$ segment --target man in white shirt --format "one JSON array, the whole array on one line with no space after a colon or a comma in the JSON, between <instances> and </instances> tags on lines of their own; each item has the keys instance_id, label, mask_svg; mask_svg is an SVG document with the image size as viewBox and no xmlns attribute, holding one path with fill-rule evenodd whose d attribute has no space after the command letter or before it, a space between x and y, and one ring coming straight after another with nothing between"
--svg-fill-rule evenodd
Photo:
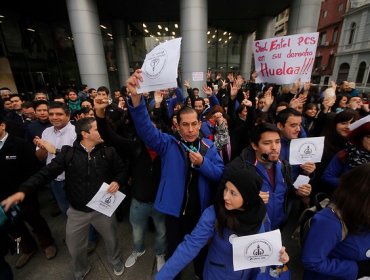
<instances>
[{"instance_id":1,"label":"man in white shirt","mask_svg":"<svg viewBox=\"0 0 370 280\"><path fill-rule=\"evenodd\" d=\"M70 122L70 112L68 105L58 102L51 102L48 110L49 116L49 120L52 126L44 130L41 138L35 136L34 142L37 147L36 154L39 160L45 160L48 165L51 161L64 145L72 146L76 138L75 127ZM53 194L62 213L65 215L69 205L66 199L64 188L65 176L63 172L51 182L51 187Z\"/></svg>"}]
</instances>

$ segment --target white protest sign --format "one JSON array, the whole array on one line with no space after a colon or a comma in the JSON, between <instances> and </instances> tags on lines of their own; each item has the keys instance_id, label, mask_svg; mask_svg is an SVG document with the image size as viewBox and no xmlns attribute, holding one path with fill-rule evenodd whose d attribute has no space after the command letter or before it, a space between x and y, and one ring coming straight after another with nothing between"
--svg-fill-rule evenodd
<instances>
[{"instance_id":1,"label":"white protest sign","mask_svg":"<svg viewBox=\"0 0 370 280\"><path fill-rule=\"evenodd\" d=\"M111 193L107 191L109 187L108 183L103 183L102 185L96 194L86 206L87 206L109 217L111 217L114 212L123 200L124 199L126 195L118 191L114 193Z\"/></svg>"},{"instance_id":2,"label":"white protest sign","mask_svg":"<svg viewBox=\"0 0 370 280\"><path fill-rule=\"evenodd\" d=\"M280 230L275 230L270 232L240 237L236 237L232 239L233 255L233 263L234 271L272 265L280 265L283 263L279 261L280 257L280 251L282 247L281 235Z\"/></svg>"},{"instance_id":3,"label":"white protest sign","mask_svg":"<svg viewBox=\"0 0 370 280\"><path fill-rule=\"evenodd\" d=\"M268 82L266 83L287 84L294 83L299 77L303 83L304 82L310 81L311 77L312 68L314 64L319 32L309 33L286 36L254 41L253 44L253 50L257 75L256 83L261 83Z\"/></svg>"},{"instance_id":4,"label":"white protest sign","mask_svg":"<svg viewBox=\"0 0 370 280\"><path fill-rule=\"evenodd\" d=\"M177 87L177 73L180 56L181 42L181 38L177 38L160 44L147 54L141 69L142 71L143 82L140 82L140 87L136 89L138 93L153 91L168 88Z\"/></svg>"},{"instance_id":5,"label":"white protest sign","mask_svg":"<svg viewBox=\"0 0 370 280\"><path fill-rule=\"evenodd\" d=\"M311 162L315 163L320 162L323 154L324 144L325 137L308 137L306 138L292 139L290 143L289 159L289 163L292 165L303 164L307 162Z\"/></svg>"}]
</instances>

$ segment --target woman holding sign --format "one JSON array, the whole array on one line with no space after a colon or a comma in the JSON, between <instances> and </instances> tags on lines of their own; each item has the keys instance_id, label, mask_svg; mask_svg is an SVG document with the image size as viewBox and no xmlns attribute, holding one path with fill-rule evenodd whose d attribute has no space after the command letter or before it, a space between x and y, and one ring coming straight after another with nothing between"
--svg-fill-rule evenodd
<instances>
[{"instance_id":1,"label":"woman holding sign","mask_svg":"<svg viewBox=\"0 0 370 280\"><path fill-rule=\"evenodd\" d=\"M232 170L225 172L223 181L216 198L215 205L208 208L204 211L197 225L190 235L187 235L184 240L177 248L172 256L158 273L154 279L173 279L198 253L203 247L209 244L209 249L203 273L203 279L221 280L234 279L242 279L247 280L256 279L262 275L259 268L255 268L244 270L234 271L233 266L233 256L232 241L233 237L251 235L265 232L269 226L266 221L266 207L259 195L262 184L260 177L254 172L242 169L236 171ZM289 261L289 257L283 246L280 251L280 261L285 264Z\"/></svg>"}]
</instances>

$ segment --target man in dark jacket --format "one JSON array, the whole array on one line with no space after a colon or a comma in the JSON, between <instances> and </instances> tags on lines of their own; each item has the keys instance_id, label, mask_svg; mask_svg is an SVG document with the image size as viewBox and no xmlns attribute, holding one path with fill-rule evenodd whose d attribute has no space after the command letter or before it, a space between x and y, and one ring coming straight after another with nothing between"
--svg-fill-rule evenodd
<instances>
[{"instance_id":1,"label":"man in dark jacket","mask_svg":"<svg viewBox=\"0 0 370 280\"><path fill-rule=\"evenodd\" d=\"M20 191L6 199L2 202L6 211L13 203L22 201L26 195L29 195L38 185L42 185L50 181L63 171L65 171L66 179L65 188L66 196L70 206L67 212L66 241L74 266L74 275L75 279L82 279L90 270L87 257L88 234L89 226L91 223L104 239L107 249L108 261L112 264L115 275L121 275L124 269L124 265L120 258L120 253L116 230L116 221L115 217L109 217L86 206L87 203L93 198L104 182L109 184L107 191L114 194L120 187L124 185L127 169L123 164L113 147L105 147L97 129L97 125L94 118L85 118L80 120L76 124L76 130L77 138L72 147L64 146L61 151L52 161L20 186Z\"/></svg>"},{"instance_id":2,"label":"man in dark jacket","mask_svg":"<svg viewBox=\"0 0 370 280\"><path fill-rule=\"evenodd\" d=\"M5 120L0 115L0 163L1 177L0 200L4 199L15 192L19 191L19 185L30 176L37 171L37 160L31 147L25 140L14 136L6 131L6 127ZM40 215L40 211L36 192L33 192L23 204L22 219L31 225L45 254L47 259L52 259L56 254L56 249L54 245L54 241L47 223L44 218ZM36 251L36 244L31 234L23 222L16 224L16 231L22 239L20 246L22 253L16 264L17 269L23 267L30 259Z\"/></svg>"}]
</instances>

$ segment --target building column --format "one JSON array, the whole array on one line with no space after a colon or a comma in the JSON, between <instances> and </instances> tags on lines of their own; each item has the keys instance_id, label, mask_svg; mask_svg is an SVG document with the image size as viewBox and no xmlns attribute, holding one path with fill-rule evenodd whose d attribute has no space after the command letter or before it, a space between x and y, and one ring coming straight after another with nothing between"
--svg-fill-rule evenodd
<instances>
[{"instance_id":1,"label":"building column","mask_svg":"<svg viewBox=\"0 0 370 280\"><path fill-rule=\"evenodd\" d=\"M269 38L273 38L275 34L275 17L267 16L265 17L263 17L258 21L258 25L256 33L256 40L260 40Z\"/></svg>"},{"instance_id":2,"label":"building column","mask_svg":"<svg viewBox=\"0 0 370 280\"><path fill-rule=\"evenodd\" d=\"M0 57L0 81L1 87L8 87L11 91L13 93L18 93L17 88L15 83L14 78L10 65L8 58L4 57Z\"/></svg>"},{"instance_id":3,"label":"building column","mask_svg":"<svg viewBox=\"0 0 370 280\"><path fill-rule=\"evenodd\" d=\"M245 33L247 34L243 34L242 39L241 45L240 62L240 67L242 76L247 80L249 80L251 70L252 66L253 43L254 36L253 33Z\"/></svg>"},{"instance_id":4,"label":"building column","mask_svg":"<svg viewBox=\"0 0 370 280\"><path fill-rule=\"evenodd\" d=\"M290 35L297 34L315 32L317 31L317 29L320 13L322 0L293 0L289 10L288 34Z\"/></svg>"},{"instance_id":5,"label":"building column","mask_svg":"<svg viewBox=\"0 0 370 280\"><path fill-rule=\"evenodd\" d=\"M121 87L126 84L126 80L130 77L129 67L129 63L127 43L127 26L123 20L113 20L113 37L116 56L116 60L117 60L116 64L118 69L119 81Z\"/></svg>"},{"instance_id":6,"label":"building column","mask_svg":"<svg viewBox=\"0 0 370 280\"><path fill-rule=\"evenodd\" d=\"M95 88L101 86L105 86L109 88L109 82L101 32L97 7L95 0L66 0L67 7L75 49L78 65L82 83Z\"/></svg>"},{"instance_id":7,"label":"building column","mask_svg":"<svg viewBox=\"0 0 370 280\"><path fill-rule=\"evenodd\" d=\"M180 0L180 27L182 39L181 55L182 73L182 81L189 80L192 87L196 87L200 89L206 81L207 59L207 33L208 13L207 0ZM203 72L204 81L192 81L192 72Z\"/></svg>"}]
</instances>

